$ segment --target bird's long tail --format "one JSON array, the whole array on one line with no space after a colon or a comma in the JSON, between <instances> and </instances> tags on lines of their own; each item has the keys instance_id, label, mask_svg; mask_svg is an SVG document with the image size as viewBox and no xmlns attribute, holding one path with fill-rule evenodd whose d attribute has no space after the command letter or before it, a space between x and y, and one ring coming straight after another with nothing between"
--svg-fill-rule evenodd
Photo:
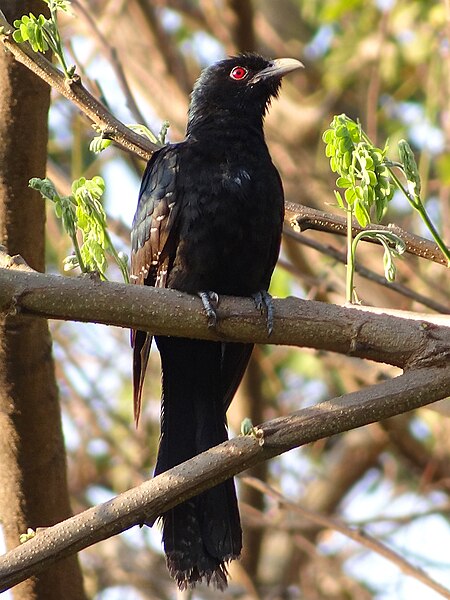
<instances>
[{"instance_id":1,"label":"bird's long tail","mask_svg":"<svg viewBox=\"0 0 450 600\"><path fill-rule=\"evenodd\" d=\"M230 386L237 387L236 377L232 378L226 360L224 370L224 345L220 343L179 338L156 337L156 341L161 354L163 377L163 386L160 446L155 474L159 474L220 443L227 439L225 412ZM163 541L169 570L181 589L194 586L196 582L204 580L223 590L227 584L227 562L239 556L242 544L241 528L234 482L230 479L179 505L162 515L163 527ZM242 374L251 352L251 345L236 344L233 352L242 354L242 360L234 359L229 364L245 363Z\"/></svg>"}]
</instances>

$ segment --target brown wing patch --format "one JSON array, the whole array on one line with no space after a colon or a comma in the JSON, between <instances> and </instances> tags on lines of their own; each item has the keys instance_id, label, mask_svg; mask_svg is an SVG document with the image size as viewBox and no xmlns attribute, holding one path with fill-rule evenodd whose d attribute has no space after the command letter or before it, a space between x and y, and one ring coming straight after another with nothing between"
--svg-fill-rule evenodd
<instances>
[{"instance_id":1,"label":"brown wing patch","mask_svg":"<svg viewBox=\"0 0 450 600\"><path fill-rule=\"evenodd\" d=\"M131 261L131 281L136 284L143 285L152 285L158 287L165 287L170 259L167 242L171 233L176 214L176 203L171 200L173 193L169 192L165 197L161 199L155 207L151 216L147 217L146 221L149 225L148 236L143 246L132 252Z\"/></svg>"},{"instance_id":2,"label":"brown wing patch","mask_svg":"<svg viewBox=\"0 0 450 600\"><path fill-rule=\"evenodd\" d=\"M133 224L132 237L131 270L131 283L165 288L171 264L174 258L171 254L176 247L174 226L178 212L178 208L174 194L177 165L177 157L174 147L169 146L156 154L149 163L143 178L138 206ZM132 330L131 335L131 343L133 350L134 411L136 426L139 418L144 380L151 344L152 336L145 332Z\"/></svg>"}]
</instances>

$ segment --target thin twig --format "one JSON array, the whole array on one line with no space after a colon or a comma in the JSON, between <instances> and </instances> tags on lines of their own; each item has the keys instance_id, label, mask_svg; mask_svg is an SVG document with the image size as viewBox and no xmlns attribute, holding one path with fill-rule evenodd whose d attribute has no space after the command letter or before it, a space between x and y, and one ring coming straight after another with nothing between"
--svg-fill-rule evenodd
<instances>
[{"instance_id":1,"label":"thin twig","mask_svg":"<svg viewBox=\"0 0 450 600\"><path fill-rule=\"evenodd\" d=\"M305 509L286 498L285 496L268 484L254 477L244 477L240 480L267 495L275 499L290 510L303 518L313 522L323 528L334 530L388 560L397 566L403 573L416 579L428 587L440 594L445 598L450 599L450 591L430 577L428 574L419 567L413 565L402 557L401 555L376 539L361 528L350 527L341 520Z\"/></svg>"}]
</instances>

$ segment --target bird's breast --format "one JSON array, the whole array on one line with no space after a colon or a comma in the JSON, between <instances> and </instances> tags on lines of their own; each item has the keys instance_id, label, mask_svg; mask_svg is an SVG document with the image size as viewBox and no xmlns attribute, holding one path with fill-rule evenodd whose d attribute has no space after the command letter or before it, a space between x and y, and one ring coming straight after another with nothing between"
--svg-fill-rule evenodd
<instances>
[{"instance_id":1,"label":"bird's breast","mask_svg":"<svg viewBox=\"0 0 450 600\"><path fill-rule=\"evenodd\" d=\"M258 162L253 155L247 160L236 160L239 156L197 167L194 179L186 178L177 251L169 282L171 287L192 293L203 290L211 290L221 294L240 295L249 295L261 289L266 289L278 254L281 233L283 206L283 194L278 174L270 159L263 155Z\"/></svg>"}]
</instances>

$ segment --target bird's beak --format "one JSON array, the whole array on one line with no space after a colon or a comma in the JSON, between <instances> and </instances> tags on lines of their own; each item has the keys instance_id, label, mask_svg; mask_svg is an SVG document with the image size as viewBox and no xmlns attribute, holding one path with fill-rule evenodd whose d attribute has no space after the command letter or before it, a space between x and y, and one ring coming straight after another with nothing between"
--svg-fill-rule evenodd
<instances>
[{"instance_id":1,"label":"bird's beak","mask_svg":"<svg viewBox=\"0 0 450 600\"><path fill-rule=\"evenodd\" d=\"M290 58L273 59L269 66L255 74L249 83L256 83L262 80L271 79L273 78L280 79L285 75L290 72L304 67L304 65L298 60Z\"/></svg>"}]
</instances>

